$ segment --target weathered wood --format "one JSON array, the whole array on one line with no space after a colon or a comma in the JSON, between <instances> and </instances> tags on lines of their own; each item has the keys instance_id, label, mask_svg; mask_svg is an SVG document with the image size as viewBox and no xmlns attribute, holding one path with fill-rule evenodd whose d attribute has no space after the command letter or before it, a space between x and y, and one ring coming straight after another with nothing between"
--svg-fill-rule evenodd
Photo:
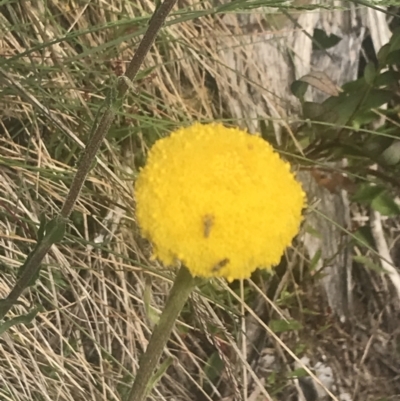
<instances>
[{"instance_id":1,"label":"weathered wood","mask_svg":"<svg viewBox=\"0 0 400 401\"><path fill-rule=\"evenodd\" d=\"M329 11L325 9L304 13L291 14L289 18L282 14L270 15L257 12L246 14L227 14L216 22L216 30L221 30L221 35L215 34L210 42L212 51L218 60L209 71L215 77L225 108L232 117L238 120L252 132L259 131L259 120L272 120L278 142L282 128L287 126L287 121L294 115L300 114L300 104L290 91L290 86L293 81L312 71L323 72L338 86L357 78L359 58L362 44L366 31L370 27L375 36L373 39L378 49L388 37L387 23L379 12L365 8L357 8L346 3L347 10ZM349 211L346 191L335 193L319 187L308 171L298 175L304 184L310 198L320 198L318 209L322 214L311 213L308 221L320 231L321 236L320 243L306 235L304 244L311 258L318 248L322 251L321 260L332 260L324 271L325 275L321 283L332 311L343 320L351 309L350 301L351 285L349 271L351 260L346 244L349 240L343 232L322 216L326 216L331 220L344 227L348 227ZM313 50L312 37L315 28L323 29L328 35L333 33L342 39L337 45L327 50ZM307 94L308 100L320 102L327 97L326 93L310 88ZM343 6L339 1L331 5Z\"/></svg>"},{"instance_id":2,"label":"weathered wood","mask_svg":"<svg viewBox=\"0 0 400 401\"><path fill-rule=\"evenodd\" d=\"M350 221L350 213L347 192L341 188L337 188L335 192L332 192L324 186L319 185L313 174L308 171L300 171L298 176L308 196L309 204L316 202L313 207L318 212L312 212L307 216L306 231L302 237L303 243L311 259L319 250L321 255L316 267L316 272L322 269L320 281L326 295L331 310L343 321L350 315L352 309L351 294L351 250L348 245L349 237L342 227L349 231ZM319 234L313 236L313 232Z\"/></svg>"}]
</instances>

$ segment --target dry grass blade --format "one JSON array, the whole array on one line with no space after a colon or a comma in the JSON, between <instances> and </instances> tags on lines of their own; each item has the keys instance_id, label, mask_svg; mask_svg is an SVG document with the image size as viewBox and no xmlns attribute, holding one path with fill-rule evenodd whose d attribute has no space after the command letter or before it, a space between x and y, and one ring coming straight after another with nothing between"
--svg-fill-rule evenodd
<instances>
[{"instance_id":1,"label":"dry grass blade","mask_svg":"<svg viewBox=\"0 0 400 401\"><path fill-rule=\"evenodd\" d=\"M149 23L146 31L125 73L117 83L111 82L111 87L104 103L104 110L100 108L88 137L88 141L79 158L75 174L58 216L47 223L41 225L38 232L42 231L41 237L38 234L38 242L19 270L17 280L10 293L2 302L0 306L0 318L3 319L19 298L27 287L31 286L39 274L42 261L53 245L63 239L67 219L70 217L99 149L109 130L116 114L119 110L128 89L133 86L132 82L135 78L158 33L177 0L165 0L155 11ZM20 85L14 82L17 88L25 92ZM42 28L40 21L36 21L38 25ZM7 73L3 71L3 75L7 76Z\"/></svg>"}]
</instances>

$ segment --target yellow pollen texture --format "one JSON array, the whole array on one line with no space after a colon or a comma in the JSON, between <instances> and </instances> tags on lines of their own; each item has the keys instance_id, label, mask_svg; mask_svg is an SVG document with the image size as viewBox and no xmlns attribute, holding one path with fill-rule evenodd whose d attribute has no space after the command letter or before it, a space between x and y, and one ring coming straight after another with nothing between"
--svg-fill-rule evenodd
<instances>
[{"instance_id":1,"label":"yellow pollen texture","mask_svg":"<svg viewBox=\"0 0 400 401\"><path fill-rule=\"evenodd\" d=\"M149 152L147 163L140 172L135 185L136 215L143 236L152 242L155 256L166 265L174 265L180 260L194 276L209 277L226 277L229 281L248 277L257 267L269 268L279 263L284 251L298 232L302 219L302 210L305 206L305 194L290 169L290 165L279 157L270 144L259 137L235 128L228 128L220 124L201 124L197 123L187 128L182 128L172 133L169 137L158 140Z\"/></svg>"}]
</instances>

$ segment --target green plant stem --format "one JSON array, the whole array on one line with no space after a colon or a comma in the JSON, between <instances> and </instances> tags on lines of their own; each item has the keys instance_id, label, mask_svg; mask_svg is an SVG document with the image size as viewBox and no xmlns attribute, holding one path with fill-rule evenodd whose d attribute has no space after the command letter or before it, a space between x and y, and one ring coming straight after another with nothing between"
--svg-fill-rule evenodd
<instances>
[{"instance_id":1,"label":"green plant stem","mask_svg":"<svg viewBox=\"0 0 400 401\"><path fill-rule=\"evenodd\" d=\"M195 280L186 267L182 266L179 271L174 283L159 321L155 327L147 347L146 351L141 358L138 372L137 373L132 388L131 388L126 401L143 401L149 390L149 385L154 371L170 335L175 322L195 285Z\"/></svg>"},{"instance_id":2,"label":"green plant stem","mask_svg":"<svg viewBox=\"0 0 400 401\"><path fill-rule=\"evenodd\" d=\"M54 237L56 232L62 229L62 219L67 219L71 214L89 172L92 167L95 156L102 142L106 136L123 98L130 85L124 80L119 80L116 89L117 96L116 100L112 98L112 92L115 88L111 88L110 95L107 97L105 110L97 127L92 128L93 134L91 134L87 144L81 155L78 163L77 170L59 216L60 224L47 231L43 238L31 253L25 263L24 270L6 299L2 300L0 307L0 320L2 320L14 304L15 304L22 293L29 285L33 278L39 274L41 264L43 259L49 251L51 247L55 242ZM129 65L125 74L126 79L132 81L136 76L144 60L165 20L175 4L177 0L165 0L157 9L151 19L148 28L141 41Z\"/></svg>"}]
</instances>

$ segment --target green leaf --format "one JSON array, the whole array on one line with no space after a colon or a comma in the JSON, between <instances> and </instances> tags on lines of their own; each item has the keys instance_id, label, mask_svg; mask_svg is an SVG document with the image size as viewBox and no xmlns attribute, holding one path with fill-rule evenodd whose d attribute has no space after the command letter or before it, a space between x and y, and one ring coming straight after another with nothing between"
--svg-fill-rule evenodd
<instances>
[{"instance_id":1,"label":"green leaf","mask_svg":"<svg viewBox=\"0 0 400 401\"><path fill-rule=\"evenodd\" d=\"M365 111L362 113L357 113L357 115L353 118L352 122L352 126L353 126L355 130L357 130L362 126L370 123L376 120L377 119L377 115L371 111Z\"/></svg>"},{"instance_id":2,"label":"green leaf","mask_svg":"<svg viewBox=\"0 0 400 401\"><path fill-rule=\"evenodd\" d=\"M389 54L390 50L390 44L388 43L381 47L381 48L378 52L377 57L381 68L387 64L387 58Z\"/></svg>"},{"instance_id":3,"label":"green leaf","mask_svg":"<svg viewBox=\"0 0 400 401\"><path fill-rule=\"evenodd\" d=\"M38 312L42 309L41 307L37 307L28 313L29 314L21 315L17 316L0 324L0 336L6 331L13 326L14 326L18 324L22 324L26 325L32 322L32 321L36 316Z\"/></svg>"},{"instance_id":4,"label":"green leaf","mask_svg":"<svg viewBox=\"0 0 400 401\"><path fill-rule=\"evenodd\" d=\"M375 66L373 62L369 62L365 68L364 73L365 82L371 86L373 86L377 73Z\"/></svg>"},{"instance_id":5,"label":"green leaf","mask_svg":"<svg viewBox=\"0 0 400 401\"><path fill-rule=\"evenodd\" d=\"M319 249L312 258L310 262L310 268L309 266L310 271L311 271L315 270L321 257L321 250Z\"/></svg>"},{"instance_id":6,"label":"green leaf","mask_svg":"<svg viewBox=\"0 0 400 401\"><path fill-rule=\"evenodd\" d=\"M382 86L388 86L396 84L400 79L400 72L392 70L388 70L379 75L375 81L375 84L377 87Z\"/></svg>"},{"instance_id":7,"label":"green leaf","mask_svg":"<svg viewBox=\"0 0 400 401\"><path fill-rule=\"evenodd\" d=\"M295 96L301 100L303 99L306 92L308 88L308 84L305 82L299 80L295 80L291 85L291 91L293 94Z\"/></svg>"},{"instance_id":8,"label":"green leaf","mask_svg":"<svg viewBox=\"0 0 400 401\"><path fill-rule=\"evenodd\" d=\"M325 101L324 101L323 105L327 111L321 118L322 121L329 122L333 124L342 125L347 125L358 110L360 110L360 106L365 98L365 94L367 87L365 84L365 89L356 91L349 93L342 93L338 96L329 98Z\"/></svg>"},{"instance_id":9,"label":"green leaf","mask_svg":"<svg viewBox=\"0 0 400 401\"><path fill-rule=\"evenodd\" d=\"M296 355L299 356L304 353L307 347L306 346L304 343L297 343L295 347L295 351L294 349Z\"/></svg>"},{"instance_id":10,"label":"green leaf","mask_svg":"<svg viewBox=\"0 0 400 401\"><path fill-rule=\"evenodd\" d=\"M380 266L374 263L370 258L360 255L356 255L352 257L354 261L363 265L367 268L378 273L386 273L386 271Z\"/></svg>"},{"instance_id":11,"label":"green leaf","mask_svg":"<svg viewBox=\"0 0 400 401\"><path fill-rule=\"evenodd\" d=\"M154 387L161 379L165 374L168 368L172 365L173 361L172 357L167 357L162 363L155 374L153 375L147 385L146 390L146 394L149 394Z\"/></svg>"},{"instance_id":12,"label":"green leaf","mask_svg":"<svg viewBox=\"0 0 400 401\"><path fill-rule=\"evenodd\" d=\"M371 232L371 228L368 226L362 226L357 229L353 234L353 238L354 242L358 245L369 247L373 247L374 245L374 239Z\"/></svg>"},{"instance_id":13,"label":"green leaf","mask_svg":"<svg viewBox=\"0 0 400 401\"><path fill-rule=\"evenodd\" d=\"M385 149L381 155L382 158L385 164L389 166L393 166L399 163L400 161L400 141L396 140L386 149Z\"/></svg>"},{"instance_id":14,"label":"green leaf","mask_svg":"<svg viewBox=\"0 0 400 401\"><path fill-rule=\"evenodd\" d=\"M321 104L314 102L304 102L303 107L303 112L304 116L306 119L315 120L319 120L321 117L326 111L326 109L323 104Z\"/></svg>"},{"instance_id":15,"label":"green leaf","mask_svg":"<svg viewBox=\"0 0 400 401\"><path fill-rule=\"evenodd\" d=\"M310 224L306 224L305 229L306 232L312 236L319 239L322 239L322 236L320 232L312 226Z\"/></svg>"},{"instance_id":16,"label":"green leaf","mask_svg":"<svg viewBox=\"0 0 400 401\"><path fill-rule=\"evenodd\" d=\"M143 297L144 307L146 315L150 322L154 325L158 324L160 317L156 310L152 307L151 302L152 289L151 286L151 281L150 279L146 279L145 281Z\"/></svg>"},{"instance_id":17,"label":"green leaf","mask_svg":"<svg viewBox=\"0 0 400 401\"><path fill-rule=\"evenodd\" d=\"M377 157L381 156L384 151L393 143L393 139L391 138L373 135L366 139L366 140L363 145L363 150L365 150L367 156L373 157Z\"/></svg>"},{"instance_id":18,"label":"green leaf","mask_svg":"<svg viewBox=\"0 0 400 401\"><path fill-rule=\"evenodd\" d=\"M145 69L143 69L143 71L138 72L135 79L135 82L139 81L144 79L153 73L154 69L155 71L157 67L153 66L150 67Z\"/></svg>"},{"instance_id":19,"label":"green leaf","mask_svg":"<svg viewBox=\"0 0 400 401\"><path fill-rule=\"evenodd\" d=\"M302 307L302 312L304 315L313 316L320 316L320 312L319 312L312 310L309 309L305 307Z\"/></svg>"},{"instance_id":20,"label":"green leaf","mask_svg":"<svg viewBox=\"0 0 400 401\"><path fill-rule=\"evenodd\" d=\"M390 101L391 100L393 96L393 92L392 92L388 90L380 89L374 89L370 91L369 92L367 96L363 102L361 108L362 110L366 110L368 111L373 108L377 108Z\"/></svg>"},{"instance_id":21,"label":"green leaf","mask_svg":"<svg viewBox=\"0 0 400 401\"><path fill-rule=\"evenodd\" d=\"M16 305L20 305L24 307L25 305L20 301L11 301L7 298L2 298L4 299L0 299L0 315L3 316L6 314L5 309L7 309L7 311Z\"/></svg>"},{"instance_id":22,"label":"green leaf","mask_svg":"<svg viewBox=\"0 0 400 401\"><path fill-rule=\"evenodd\" d=\"M316 335L319 335L323 333L329 329L333 325L330 323L328 323L324 325L317 330Z\"/></svg>"},{"instance_id":23,"label":"green leaf","mask_svg":"<svg viewBox=\"0 0 400 401\"><path fill-rule=\"evenodd\" d=\"M293 371L287 373L287 378L299 378L309 376L309 375L304 368L298 368Z\"/></svg>"},{"instance_id":24,"label":"green leaf","mask_svg":"<svg viewBox=\"0 0 400 401\"><path fill-rule=\"evenodd\" d=\"M63 239L65 232L66 228L66 224L65 220L59 217L57 217L52 220L46 225L45 229L46 235L50 232L52 232L51 236L49 239L52 244L58 243L59 242Z\"/></svg>"},{"instance_id":25,"label":"green leaf","mask_svg":"<svg viewBox=\"0 0 400 401\"><path fill-rule=\"evenodd\" d=\"M277 381L277 373L274 371L271 372L271 373L267 375L267 382L268 386L275 386Z\"/></svg>"},{"instance_id":26,"label":"green leaf","mask_svg":"<svg viewBox=\"0 0 400 401\"><path fill-rule=\"evenodd\" d=\"M293 292L289 291L283 290L280 295L278 299L276 300L276 304L280 306L285 306L287 307L291 305L295 297L295 295Z\"/></svg>"},{"instance_id":27,"label":"green leaf","mask_svg":"<svg viewBox=\"0 0 400 401\"><path fill-rule=\"evenodd\" d=\"M215 382L221 375L223 371L224 367L224 363L217 352L215 352L211 354L211 355L208 359L205 365L204 370L204 374L208 377L211 382Z\"/></svg>"},{"instance_id":28,"label":"green leaf","mask_svg":"<svg viewBox=\"0 0 400 401\"><path fill-rule=\"evenodd\" d=\"M361 185L360 185L356 193L353 195L352 200L354 202L358 202L358 203L370 205L373 200L383 192L385 191L385 188L380 186L368 184L363 184Z\"/></svg>"},{"instance_id":29,"label":"green leaf","mask_svg":"<svg viewBox=\"0 0 400 401\"><path fill-rule=\"evenodd\" d=\"M389 65L396 65L400 64L400 50L395 50L397 51L390 52L387 57L386 59L386 63Z\"/></svg>"},{"instance_id":30,"label":"green leaf","mask_svg":"<svg viewBox=\"0 0 400 401\"><path fill-rule=\"evenodd\" d=\"M395 202L392 196L386 191L384 191L374 198L372 202L371 203L371 207L375 210L379 212L383 215L390 216L395 216L400 214L400 209L399 205Z\"/></svg>"},{"instance_id":31,"label":"green leaf","mask_svg":"<svg viewBox=\"0 0 400 401\"><path fill-rule=\"evenodd\" d=\"M317 28L315 30L314 28L313 41L313 50L329 49L339 43L342 39L342 38L334 34L327 35L325 31Z\"/></svg>"},{"instance_id":32,"label":"green leaf","mask_svg":"<svg viewBox=\"0 0 400 401\"><path fill-rule=\"evenodd\" d=\"M303 327L301 323L297 321L292 319L288 320L278 319L280 320L271 320L269 324L270 327L273 332L278 333L282 332L291 331L301 330Z\"/></svg>"},{"instance_id":33,"label":"green leaf","mask_svg":"<svg viewBox=\"0 0 400 401\"><path fill-rule=\"evenodd\" d=\"M362 77L358 79L357 80L348 82L344 84L343 85L342 87L343 91L348 93L352 92L356 92L364 89L366 84L365 79L366 78Z\"/></svg>"},{"instance_id":34,"label":"green leaf","mask_svg":"<svg viewBox=\"0 0 400 401\"><path fill-rule=\"evenodd\" d=\"M397 27L393 32L392 36L389 42L390 48L389 47L389 52L393 52L399 50L400 50L400 27Z\"/></svg>"}]
</instances>

